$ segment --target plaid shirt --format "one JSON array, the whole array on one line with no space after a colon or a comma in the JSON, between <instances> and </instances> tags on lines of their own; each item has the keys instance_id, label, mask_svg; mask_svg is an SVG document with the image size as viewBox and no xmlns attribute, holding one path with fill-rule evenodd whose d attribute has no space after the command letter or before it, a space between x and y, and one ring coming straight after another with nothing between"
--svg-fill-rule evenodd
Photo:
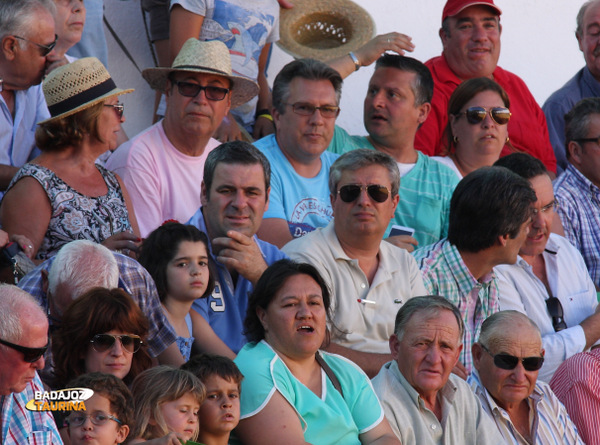
<instances>
[{"instance_id":1,"label":"plaid shirt","mask_svg":"<svg viewBox=\"0 0 600 445\"><path fill-rule=\"evenodd\" d=\"M25 390L19 393L13 393L1 397L0 410L1 414L0 419L0 443L3 445L63 445L63 442L59 434L52 414L48 411L30 411L25 408L28 401L34 399L34 391L44 391L39 375L36 374L35 379L26 386Z\"/></svg>"},{"instance_id":2,"label":"plaid shirt","mask_svg":"<svg viewBox=\"0 0 600 445\"><path fill-rule=\"evenodd\" d=\"M176 340L176 335L172 327L166 318L162 309L155 284L149 273L135 260L127 256L112 251L117 261L119 272L119 287L131 295L149 321L149 331L147 341L149 354L156 357ZM48 307L48 301L46 293L42 290L42 283L41 270L49 270L54 258L54 256L41 264L28 274L18 283L19 287L32 295L46 311Z\"/></svg>"},{"instance_id":3,"label":"plaid shirt","mask_svg":"<svg viewBox=\"0 0 600 445\"><path fill-rule=\"evenodd\" d=\"M564 173L555 181L554 186L555 197L559 204L557 211L560 217L566 237L582 254L590 275L596 286L600 286L600 189L589 180L570 163Z\"/></svg>"},{"instance_id":4,"label":"plaid shirt","mask_svg":"<svg viewBox=\"0 0 600 445\"><path fill-rule=\"evenodd\" d=\"M473 276L465 264L455 246L451 245L445 238L436 243L413 252L423 276L423 281L429 293L442 296L457 306L461 313L465 327L463 339L463 347L460 358L469 373L471 372L472 364L471 346L479 336L482 323L487 317L499 311L497 279L493 273L488 274L481 283ZM477 297L474 313L469 312L469 300L474 293ZM474 325L474 332L470 327Z\"/></svg>"}]
</instances>

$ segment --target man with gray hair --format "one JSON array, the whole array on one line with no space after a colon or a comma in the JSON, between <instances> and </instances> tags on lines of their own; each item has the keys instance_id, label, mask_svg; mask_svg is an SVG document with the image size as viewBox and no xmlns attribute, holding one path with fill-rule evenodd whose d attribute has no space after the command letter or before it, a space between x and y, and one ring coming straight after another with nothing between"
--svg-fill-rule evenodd
<instances>
[{"instance_id":1,"label":"man with gray hair","mask_svg":"<svg viewBox=\"0 0 600 445\"><path fill-rule=\"evenodd\" d=\"M504 443L558 445L583 444L575 426L569 417L565 408L546 383L537 380L538 374L544 360L544 353L540 331L534 322L521 312L510 310L495 313L483 322L478 341L471 346L475 370L468 380L486 412L495 423L503 438Z\"/></svg>"},{"instance_id":2,"label":"man with gray hair","mask_svg":"<svg viewBox=\"0 0 600 445\"><path fill-rule=\"evenodd\" d=\"M400 177L396 162L388 154L368 149L357 149L340 156L332 165L329 175L330 197L334 218L329 224L287 244L283 250L293 259L310 263L317 268L331 290L332 298L331 343L324 349L343 355L355 362L371 377L377 374L382 365L392 359L389 351L388 341L393 332L393 321L389 314L396 313L399 307L411 297L426 294L421 274L415 261L407 251L384 241L383 236L399 201L398 193Z\"/></svg>"},{"instance_id":3,"label":"man with gray hair","mask_svg":"<svg viewBox=\"0 0 600 445\"><path fill-rule=\"evenodd\" d=\"M333 216L327 189L329 169L339 155L326 151L334 135L335 121L339 113L342 79L339 73L327 65L314 59L301 59L288 63L276 76L273 86L273 107L272 114L276 132L256 142L255 146L264 153L270 163L272 171L270 201L258 233L259 238L281 247L292 239L298 238L320 227L326 226Z\"/></svg>"},{"instance_id":4,"label":"man with gray hair","mask_svg":"<svg viewBox=\"0 0 600 445\"><path fill-rule=\"evenodd\" d=\"M393 360L385 364L372 382L375 390L382 403L387 420L403 445L499 444L502 440L496 429L465 381L451 373L459 358L461 349L464 326L460 311L450 302L439 296L421 296L410 299L401 307L396 316L394 331L389 340Z\"/></svg>"},{"instance_id":5,"label":"man with gray hair","mask_svg":"<svg viewBox=\"0 0 600 445\"><path fill-rule=\"evenodd\" d=\"M47 57L53 49L57 41L53 15L55 6L52 0L1 0L0 5L0 86L0 125L0 190L4 191L19 168L40 153L35 148L34 136L36 128L36 123L50 117L40 84L46 69Z\"/></svg>"},{"instance_id":6,"label":"man with gray hair","mask_svg":"<svg viewBox=\"0 0 600 445\"><path fill-rule=\"evenodd\" d=\"M48 322L46 316L35 300L25 292L13 285L1 284L0 289L0 359L0 437L2 445L45 444L63 444L51 413L47 411L31 411L26 408L27 403L34 399L35 392L45 391L36 370L44 368L44 354L48 347Z\"/></svg>"}]
</instances>

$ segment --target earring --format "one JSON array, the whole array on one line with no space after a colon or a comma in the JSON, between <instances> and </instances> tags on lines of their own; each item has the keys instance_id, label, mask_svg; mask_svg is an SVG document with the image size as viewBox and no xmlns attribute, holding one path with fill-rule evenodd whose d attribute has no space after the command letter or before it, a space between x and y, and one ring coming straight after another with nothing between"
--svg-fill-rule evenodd
<instances>
[{"instance_id":1,"label":"earring","mask_svg":"<svg viewBox=\"0 0 600 445\"><path fill-rule=\"evenodd\" d=\"M508 143L510 139L507 135L507 137L505 143Z\"/></svg>"},{"instance_id":2,"label":"earring","mask_svg":"<svg viewBox=\"0 0 600 445\"><path fill-rule=\"evenodd\" d=\"M457 136L455 136L453 137L453 141L456 145L457 144L459 140Z\"/></svg>"}]
</instances>

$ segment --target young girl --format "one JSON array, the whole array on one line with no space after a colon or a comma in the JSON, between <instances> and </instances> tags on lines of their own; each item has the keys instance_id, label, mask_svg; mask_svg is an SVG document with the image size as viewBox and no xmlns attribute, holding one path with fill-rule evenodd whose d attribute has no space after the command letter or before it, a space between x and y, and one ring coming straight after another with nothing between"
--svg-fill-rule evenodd
<instances>
[{"instance_id":1,"label":"young girl","mask_svg":"<svg viewBox=\"0 0 600 445\"><path fill-rule=\"evenodd\" d=\"M194 338L201 339L202 344L198 344L200 350L205 350L202 345L219 344L223 347L227 348L216 336L206 321L195 310L191 310L193 302L199 298L207 297L214 290L214 279L209 267L208 242L207 236L195 227L174 222L166 222L150 234L143 244L139 261L148 271L155 281L165 314L178 335L177 342L181 353L186 361L189 359Z\"/></svg>"},{"instance_id":2,"label":"young girl","mask_svg":"<svg viewBox=\"0 0 600 445\"><path fill-rule=\"evenodd\" d=\"M130 443L134 444L148 441L148 445L153 444L180 444L179 440L185 442L190 440L196 441L199 429L198 412L205 397L205 388L198 378L189 372L164 366L158 366L142 372L134 381L132 388L135 410L135 427L132 435L135 439Z\"/></svg>"}]
</instances>

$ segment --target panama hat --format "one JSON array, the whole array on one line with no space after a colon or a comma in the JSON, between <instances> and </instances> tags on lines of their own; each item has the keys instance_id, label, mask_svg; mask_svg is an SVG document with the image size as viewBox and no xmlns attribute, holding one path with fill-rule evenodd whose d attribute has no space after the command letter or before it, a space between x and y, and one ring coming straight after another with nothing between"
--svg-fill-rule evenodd
<instances>
[{"instance_id":1,"label":"panama hat","mask_svg":"<svg viewBox=\"0 0 600 445\"><path fill-rule=\"evenodd\" d=\"M280 38L278 45L295 58L312 58L323 61L330 60L347 54L358 49L374 37L375 33L375 24L368 12L350 0L293 0L294 8L280 11Z\"/></svg>"},{"instance_id":2,"label":"panama hat","mask_svg":"<svg viewBox=\"0 0 600 445\"><path fill-rule=\"evenodd\" d=\"M112 96L124 94L134 91L134 89L121 89L117 88L109 73L101 62L96 57L86 57L62 66L52 71L43 82L43 90L47 105L50 112L51 118L38 123L42 124L60 119L71 115L88 108Z\"/></svg>"},{"instance_id":3,"label":"panama hat","mask_svg":"<svg viewBox=\"0 0 600 445\"><path fill-rule=\"evenodd\" d=\"M230 79L233 84L231 91L231 108L244 104L258 94L259 88L256 82L246 77L232 74L230 54L227 47L222 41L201 41L191 37L185 42L170 68L166 67L151 68L145 69L141 74L154 90L165 91L169 73L176 72L204 73L223 76Z\"/></svg>"}]
</instances>

